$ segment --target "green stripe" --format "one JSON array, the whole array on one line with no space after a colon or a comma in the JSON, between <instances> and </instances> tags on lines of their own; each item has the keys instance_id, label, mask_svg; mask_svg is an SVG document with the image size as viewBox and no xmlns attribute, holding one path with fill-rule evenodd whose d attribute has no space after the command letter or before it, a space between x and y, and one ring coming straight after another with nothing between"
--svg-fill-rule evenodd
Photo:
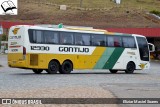
<instances>
[{"instance_id":1,"label":"green stripe","mask_svg":"<svg viewBox=\"0 0 160 107\"><path fill-rule=\"evenodd\" d=\"M124 50L124 48L115 48L115 49L109 59L108 59L103 67L103 69L112 69L113 68L115 64L118 60Z\"/></svg>"},{"instance_id":2,"label":"green stripe","mask_svg":"<svg viewBox=\"0 0 160 107\"><path fill-rule=\"evenodd\" d=\"M132 36L132 34L119 33L115 33L114 35L119 36Z\"/></svg>"},{"instance_id":3,"label":"green stripe","mask_svg":"<svg viewBox=\"0 0 160 107\"><path fill-rule=\"evenodd\" d=\"M98 69L99 68L100 69L104 67L102 66L104 66L106 62L112 54L115 48L106 48L100 59L98 61L94 67L94 69Z\"/></svg>"}]
</instances>

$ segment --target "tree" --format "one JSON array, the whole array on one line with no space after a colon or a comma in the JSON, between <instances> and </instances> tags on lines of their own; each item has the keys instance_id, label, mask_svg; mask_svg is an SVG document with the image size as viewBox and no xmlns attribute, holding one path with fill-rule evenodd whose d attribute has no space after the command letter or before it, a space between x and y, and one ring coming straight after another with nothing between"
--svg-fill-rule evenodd
<instances>
[{"instance_id":1,"label":"tree","mask_svg":"<svg viewBox=\"0 0 160 107\"><path fill-rule=\"evenodd\" d=\"M7 41L8 39L6 34L2 34L1 39L3 41Z\"/></svg>"}]
</instances>

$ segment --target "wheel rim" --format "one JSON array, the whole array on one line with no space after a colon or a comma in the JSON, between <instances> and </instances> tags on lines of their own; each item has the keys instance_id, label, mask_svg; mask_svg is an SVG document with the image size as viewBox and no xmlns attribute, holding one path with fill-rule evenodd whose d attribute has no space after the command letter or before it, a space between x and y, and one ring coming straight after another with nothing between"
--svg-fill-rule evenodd
<instances>
[{"instance_id":1,"label":"wheel rim","mask_svg":"<svg viewBox=\"0 0 160 107\"><path fill-rule=\"evenodd\" d=\"M55 64L51 64L50 69L52 71L56 71L57 67Z\"/></svg>"},{"instance_id":2,"label":"wheel rim","mask_svg":"<svg viewBox=\"0 0 160 107\"><path fill-rule=\"evenodd\" d=\"M127 71L133 71L134 69L134 65L133 64L129 64L127 69L129 70Z\"/></svg>"}]
</instances>

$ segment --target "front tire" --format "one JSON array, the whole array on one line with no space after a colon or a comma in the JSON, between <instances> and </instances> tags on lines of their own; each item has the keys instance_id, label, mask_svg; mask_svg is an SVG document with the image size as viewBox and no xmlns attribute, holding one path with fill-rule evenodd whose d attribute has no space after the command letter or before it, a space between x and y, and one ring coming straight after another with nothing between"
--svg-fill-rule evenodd
<instances>
[{"instance_id":1,"label":"front tire","mask_svg":"<svg viewBox=\"0 0 160 107\"><path fill-rule=\"evenodd\" d=\"M49 65L48 66L48 70L45 70L50 74L56 74L57 72L58 70L59 72L59 63L55 61L50 61Z\"/></svg>"},{"instance_id":2,"label":"front tire","mask_svg":"<svg viewBox=\"0 0 160 107\"><path fill-rule=\"evenodd\" d=\"M114 74L118 72L118 70L113 70L109 69L110 72Z\"/></svg>"},{"instance_id":3,"label":"front tire","mask_svg":"<svg viewBox=\"0 0 160 107\"><path fill-rule=\"evenodd\" d=\"M73 71L73 66L71 62L69 61L64 61L59 71L61 74L67 74L71 73L72 69Z\"/></svg>"},{"instance_id":4,"label":"front tire","mask_svg":"<svg viewBox=\"0 0 160 107\"><path fill-rule=\"evenodd\" d=\"M135 64L133 62L129 62L127 65L125 72L125 73L130 74L132 74L134 72L135 68Z\"/></svg>"},{"instance_id":5,"label":"front tire","mask_svg":"<svg viewBox=\"0 0 160 107\"><path fill-rule=\"evenodd\" d=\"M42 69L33 69L33 71L35 74L39 74L44 70Z\"/></svg>"}]
</instances>

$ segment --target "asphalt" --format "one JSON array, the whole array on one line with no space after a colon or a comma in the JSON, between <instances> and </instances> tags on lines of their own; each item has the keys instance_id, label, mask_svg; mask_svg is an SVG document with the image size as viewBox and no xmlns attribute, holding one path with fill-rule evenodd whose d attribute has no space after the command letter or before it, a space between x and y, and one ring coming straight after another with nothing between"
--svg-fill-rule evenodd
<instances>
[{"instance_id":1,"label":"asphalt","mask_svg":"<svg viewBox=\"0 0 160 107\"><path fill-rule=\"evenodd\" d=\"M57 74L51 75L46 73L45 71L41 74L34 74L31 70L27 70L7 67L7 56L5 55L0 55L0 64L4 66L0 68L0 86L1 84L0 90L2 91L9 90L7 91L21 90L19 91L32 89L49 88L54 88L75 87L90 87L103 89L107 91L109 91L117 98L160 98L160 62L158 61L152 61L151 64L151 68L148 70L139 70L134 72L136 73L132 74L126 74L123 72L119 72L116 74L112 74L107 70L75 70L70 74L65 75L63 74ZM134 107L136 105L126 104L121 105L122 106L130 107ZM160 106L155 104L153 105L145 105L145 107L149 107L151 106L156 107ZM138 104L137 103L136 107L138 106L139 107L143 105Z\"/></svg>"}]
</instances>

